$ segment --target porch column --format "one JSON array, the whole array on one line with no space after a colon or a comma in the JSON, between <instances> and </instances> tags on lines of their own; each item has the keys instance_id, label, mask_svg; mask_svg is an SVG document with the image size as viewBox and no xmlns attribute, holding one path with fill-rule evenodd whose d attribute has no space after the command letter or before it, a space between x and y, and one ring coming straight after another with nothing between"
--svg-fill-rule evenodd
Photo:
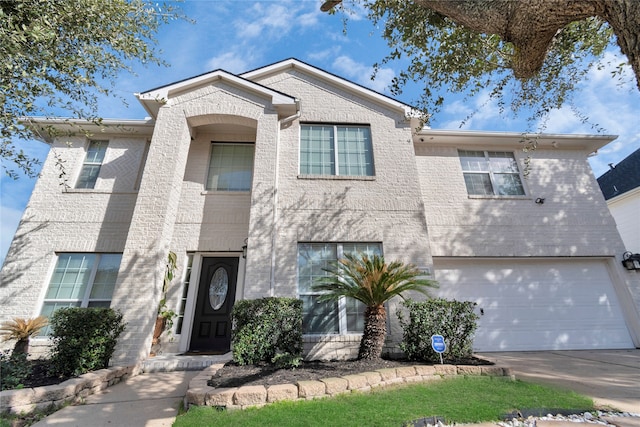
<instances>
[{"instance_id":1,"label":"porch column","mask_svg":"<svg viewBox=\"0 0 640 427\"><path fill-rule=\"evenodd\" d=\"M190 134L188 125L182 109L164 106L159 111L143 174L115 288L111 306L122 311L127 324L126 329L119 338L115 353L111 361L112 365L133 365L148 357L165 271L165 267L179 204L181 190L190 143Z\"/></svg>"}]
</instances>

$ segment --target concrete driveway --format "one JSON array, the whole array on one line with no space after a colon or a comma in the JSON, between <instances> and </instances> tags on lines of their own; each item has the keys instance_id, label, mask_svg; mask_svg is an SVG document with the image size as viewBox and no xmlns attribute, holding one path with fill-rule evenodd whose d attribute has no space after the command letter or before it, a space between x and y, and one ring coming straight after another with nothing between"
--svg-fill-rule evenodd
<instances>
[{"instance_id":1,"label":"concrete driveway","mask_svg":"<svg viewBox=\"0 0 640 427\"><path fill-rule=\"evenodd\" d=\"M477 355L501 366L513 368L517 379L569 389L593 398L597 405L634 413L640 413L640 349L631 350L596 350L482 353Z\"/></svg>"}]
</instances>

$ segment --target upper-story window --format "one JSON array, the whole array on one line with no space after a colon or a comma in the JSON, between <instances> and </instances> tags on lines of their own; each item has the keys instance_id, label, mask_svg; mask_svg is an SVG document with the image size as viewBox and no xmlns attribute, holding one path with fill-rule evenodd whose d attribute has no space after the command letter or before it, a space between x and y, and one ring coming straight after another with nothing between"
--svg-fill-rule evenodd
<instances>
[{"instance_id":1,"label":"upper-story window","mask_svg":"<svg viewBox=\"0 0 640 427\"><path fill-rule=\"evenodd\" d=\"M459 156L464 175L465 184L469 195L485 195L514 196L525 195L525 193L517 162L512 152L494 151L481 151L459 150Z\"/></svg>"},{"instance_id":2,"label":"upper-story window","mask_svg":"<svg viewBox=\"0 0 640 427\"><path fill-rule=\"evenodd\" d=\"M373 176L374 172L371 133L368 126L319 124L302 124L301 128L300 147L300 175L329 175L352 176Z\"/></svg>"},{"instance_id":3,"label":"upper-story window","mask_svg":"<svg viewBox=\"0 0 640 427\"><path fill-rule=\"evenodd\" d=\"M254 157L254 144L246 143L212 143L208 177L206 189L216 191L250 191L251 187Z\"/></svg>"},{"instance_id":4,"label":"upper-story window","mask_svg":"<svg viewBox=\"0 0 640 427\"><path fill-rule=\"evenodd\" d=\"M58 309L66 307L109 307L115 286L122 255L118 254L83 253L60 253L58 257L44 300L41 312L42 315L49 317ZM47 327L42 331L41 335L47 335L51 330Z\"/></svg>"},{"instance_id":5,"label":"upper-story window","mask_svg":"<svg viewBox=\"0 0 640 427\"><path fill-rule=\"evenodd\" d=\"M81 189L94 189L105 155L108 144L108 141L97 140L93 140L89 142L85 159L78 180L76 184L76 188Z\"/></svg>"}]
</instances>

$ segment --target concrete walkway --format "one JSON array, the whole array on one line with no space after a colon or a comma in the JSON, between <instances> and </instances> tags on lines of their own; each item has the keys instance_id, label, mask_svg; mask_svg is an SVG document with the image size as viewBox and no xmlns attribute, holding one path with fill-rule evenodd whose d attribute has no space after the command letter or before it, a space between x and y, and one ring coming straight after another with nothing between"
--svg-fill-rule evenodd
<instances>
[{"instance_id":1,"label":"concrete walkway","mask_svg":"<svg viewBox=\"0 0 640 427\"><path fill-rule=\"evenodd\" d=\"M194 371L178 371L174 372L161 372L145 373L132 377L101 392L87 397L84 404L65 407L35 424L36 427L48 426L73 427L168 427L172 425L178 413L178 409L186 393L189 382L198 372Z\"/></svg>"},{"instance_id":2,"label":"concrete walkway","mask_svg":"<svg viewBox=\"0 0 640 427\"><path fill-rule=\"evenodd\" d=\"M515 371L516 378L527 381L562 387L593 398L597 405L616 408L620 410L640 414L640 349L633 350L599 350L489 353L479 353L480 357L487 359L501 366L510 367Z\"/></svg>"}]
</instances>

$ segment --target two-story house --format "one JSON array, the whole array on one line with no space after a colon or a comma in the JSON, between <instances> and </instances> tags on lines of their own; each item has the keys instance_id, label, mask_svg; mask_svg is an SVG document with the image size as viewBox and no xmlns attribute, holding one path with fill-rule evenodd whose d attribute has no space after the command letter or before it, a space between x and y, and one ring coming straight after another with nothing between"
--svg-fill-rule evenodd
<instances>
[{"instance_id":1,"label":"two-story house","mask_svg":"<svg viewBox=\"0 0 640 427\"><path fill-rule=\"evenodd\" d=\"M354 302L320 303L311 285L324 266L348 252L381 253L388 259L412 263L432 274L441 285L433 295L478 302L479 326L474 345L477 351L559 349L631 348L640 346L640 274L625 270L620 263L624 247L586 158L615 137L587 135L534 135L538 146L530 159L522 150L524 135L515 133L418 130L418 119L407 105L292 58L238 75L219 70L137 94L151 118L147 120L105 120L102 130L83 123L75 123L94 134L56 138L4 264L0 292L0 320L46 314L67 306L110 306L122 311L129 326L121 337L112 364L134 364L148 357L168 251L178 254L178 269L166 301L179 315L173 331L175 339L163 348L164 353L226 351L230 348L230 311L235 301L270 296L297 297L304 301L305 350L309 358L343 358L355 356L363 326L363 308ZM402 335L397 318L398 300L389 303L389 335L386 351L395 354ZM48 120L39 123L67 130L69 122ZM64 161L64 177L60 178L59 161Z\"/></svg>"}]
</instances>

